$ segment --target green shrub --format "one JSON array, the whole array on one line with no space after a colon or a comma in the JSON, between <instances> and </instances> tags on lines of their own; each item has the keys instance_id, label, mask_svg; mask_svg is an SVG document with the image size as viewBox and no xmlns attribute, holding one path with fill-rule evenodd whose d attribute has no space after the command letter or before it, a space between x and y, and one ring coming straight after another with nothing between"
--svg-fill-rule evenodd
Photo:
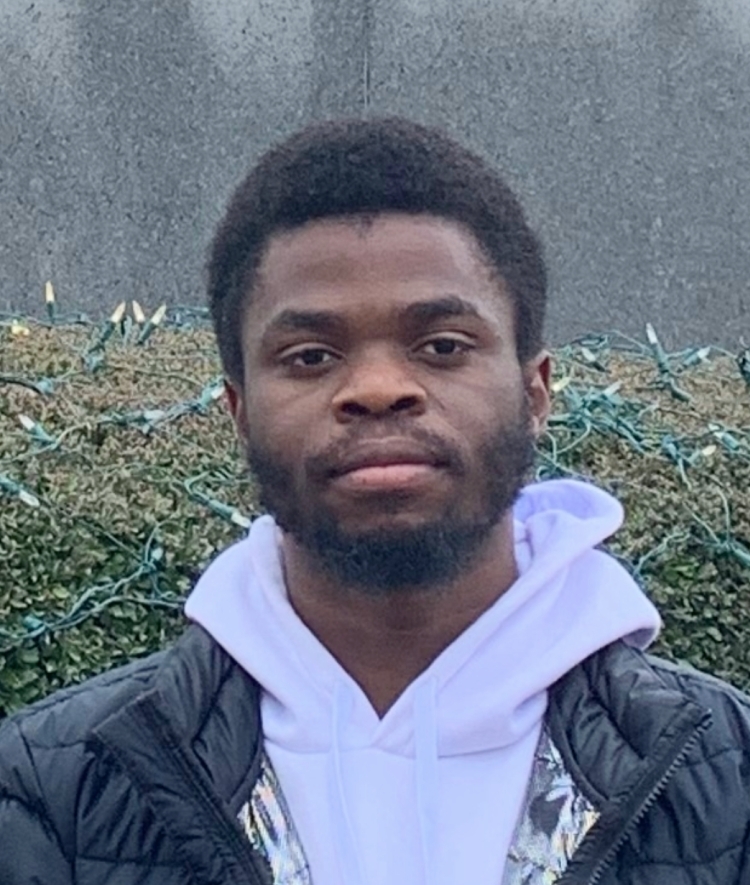
<instances>
[{"instance_id":1,"label":"green shrub","mask_svg":"<svg viewBox=\"0 0 750 885\"><path fill-rule=\"evenodd\" d=\"M206 330L159 329L144 347L117 331L102 347L95 346L100 331L87 326L57 326L0 324L0 716L62 687L171 643L184 627L180 604L198 575L219 550L242 535L256 510L251 484L243 471L230 420L219 398L220 371L211 336ZM736 363L729 355L685 353L667 358L653 342L625 352L604 337L557 352L556 405L549 433L540 446L538 476L588 476L618 496L626 507L627 523L610 548L632 569L663 612L666 627L657 650L750 688L750 394Z\"/></svg>"}]
</instances>

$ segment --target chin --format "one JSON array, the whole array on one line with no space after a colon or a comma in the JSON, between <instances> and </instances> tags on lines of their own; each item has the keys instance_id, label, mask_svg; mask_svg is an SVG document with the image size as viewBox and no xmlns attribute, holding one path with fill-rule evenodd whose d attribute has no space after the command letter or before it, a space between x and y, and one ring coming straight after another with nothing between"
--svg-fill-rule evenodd
<instances>
[{"instance_id":1,"label":"chin","mask_svg":"<svg viewBox=\"0 0 750 885\"><path fill-rule=\"evenodd\" d=\"M378 509L371 508L361 509L356 512L337 515L330 514L330 519L339 532L354 536L398 534L441 524L446 517L445 513L438 514L434 507L426 513L424 508L418 509L409 507L402 502L391 502L389 506Z\"/></svg>"}]
</instances>

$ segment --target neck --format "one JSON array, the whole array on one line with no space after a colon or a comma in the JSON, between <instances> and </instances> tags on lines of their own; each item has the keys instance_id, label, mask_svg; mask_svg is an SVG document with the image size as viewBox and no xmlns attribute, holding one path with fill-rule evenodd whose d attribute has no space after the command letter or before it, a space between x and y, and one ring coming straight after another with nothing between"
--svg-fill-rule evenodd
<instances>
[{"instance_id":1,"label":"neck","mask_svg":"<svg viewBox=\"0 0 750 885\"><path fill-rule=\"evenodd\" d=\"M359 590L338 585L322 572L316 559L288 535L284 536L282 547L285 578L290 601L300 618L360 686L379 715L383 716L407 686L437 658L439 654L499 598L518 576L514 552L512 515L508 514L496 527L466 573L447 587L421 589L372 597Z\"/></svg>"}]
</instances>

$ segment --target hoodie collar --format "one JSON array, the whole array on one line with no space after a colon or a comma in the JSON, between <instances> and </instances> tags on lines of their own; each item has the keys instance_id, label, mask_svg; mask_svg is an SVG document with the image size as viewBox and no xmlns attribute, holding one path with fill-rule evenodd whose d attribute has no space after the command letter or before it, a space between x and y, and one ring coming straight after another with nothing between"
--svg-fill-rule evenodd
<instances>
[{"instance_id":1,"label":"hoodie collar","mask_svg":"<svg viewBox=\"0 0 750 885\"><path fill-rule=\"evenodd\" d=\"M264 689L264 726L267 738L298 752L329 752L338 740L352 747L377 746L388 752L415 756L418 699L427 683L434 687L434 739L439 755L460 755L512 744L537 724L546 710L546 689L590 654L620 638L644 649L657 634L661 621L653 606L620 564L595 547L619 527L623 517L620 503L596 487L567 479L527 486L514 508L516 551L520 574L516 582L412 683L383 718L379 719L362 690L297 616L289 602L284 583L280 551L281 533L270 515L255 520L248 537L220 555L198 583L186 606L187 616L201 624ZM350 698L346 726L340 734L334 722L337 692Z\"/></svg>"}]
</instances>

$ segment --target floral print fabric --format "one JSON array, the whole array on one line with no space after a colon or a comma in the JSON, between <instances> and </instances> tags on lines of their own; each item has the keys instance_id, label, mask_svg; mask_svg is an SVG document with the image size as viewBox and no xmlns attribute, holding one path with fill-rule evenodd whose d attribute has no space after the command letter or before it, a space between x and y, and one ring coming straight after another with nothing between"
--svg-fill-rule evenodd
<instances>
[{"instance_id":1,"label":"floral print fabric","mask_svg":"<svg viewBox=\"0 0 750 885\"><path fill-rule=\"evenodd\" d=\"M554 885L564 873L574 853L587 833L598 819L598 812L577 788L549 734L543 729L536 752L524 808L515 832L506 863L502 885ZM260 774L249 801L244 805L239 815L239 821L254 848L268 861L275 885L313 885L308 863L279 784L269 760L264 756Z\"/></svg>"}]
</instances>

